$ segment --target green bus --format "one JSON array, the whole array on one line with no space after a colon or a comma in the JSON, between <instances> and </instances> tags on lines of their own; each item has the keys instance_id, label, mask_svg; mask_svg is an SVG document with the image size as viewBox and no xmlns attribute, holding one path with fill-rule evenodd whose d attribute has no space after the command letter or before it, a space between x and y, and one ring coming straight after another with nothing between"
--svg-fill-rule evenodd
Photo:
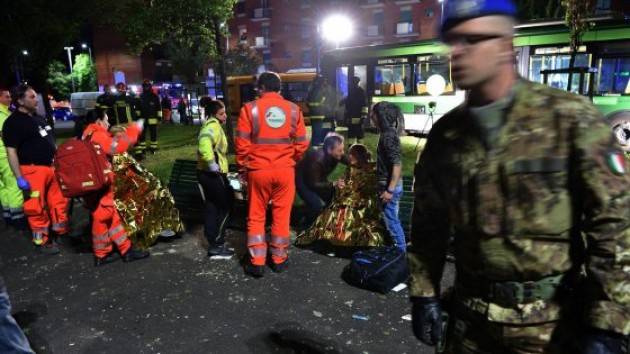
<instances>
[{"instance_id":1,"label":"green bus","mask_svg":"<svg viewBox=\"0 0 630 354\"><path fill-rule=\"evenodd\" d=\"M450 65L446 47L435 40L399 44L343 48L327 52L322 59L322 74L335 84L340 97L347 95L349 78L357 76L361 81L359 85L365 90L371 104L383 101L389 101L400 106L405 116L405 129L411 134L426 134L434 122L447 112L463 102L466 94L457 88L451 80ZM571 91L591 96L595 105L606 115L625 110L630 111L630 21L621 19L600 18L593 20L594 25L583 37L583 41L576 57L575 67L584 68L584 74L574 74ZM557 69L568 69L570 57L568 29L562 21L528 23L517 26L517 33L514 40L517 72L524 78L566 90L569 74ZM434 75L443 77L442 94L436 94L426 82Z\"/></svg>"}]
</instances>

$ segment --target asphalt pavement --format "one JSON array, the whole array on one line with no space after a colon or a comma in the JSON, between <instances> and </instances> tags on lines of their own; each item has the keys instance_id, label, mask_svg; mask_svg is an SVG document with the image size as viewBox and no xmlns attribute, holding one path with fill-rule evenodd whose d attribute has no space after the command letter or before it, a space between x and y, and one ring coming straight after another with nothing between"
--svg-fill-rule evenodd
<instances>
[{"instance_id":1,"label":"asphalt pavement","mask_svg":"<svg viewBox=\"0 0 630 354\"><path fill-rule=\"evenodd\" d=\"M117 262L95 269L90 250L74 238L65 238L61 254L52 256L37 254L27 236L2 228L0 240L0 272L5 278L13 306L13 312L37 353L432 353L433 349L421 345L413 336L410 328L411 322L403 317L410 314L407 289L382 295L349 286L339 277L348 260L292 247L290 253L290 269L280 275L267 270L264 279L254 279L244 275L238 259L216 261L207 259L200 225L188 226L190 234L171 242L160 242L149 250L153 253L149 259L130 263ZM228 241L241 256L245 253L245 234L232 230L228 233ZM82 208L74 207L73 223L74 235L79 235L88 218Z\"/></svg>"}]
</instances>

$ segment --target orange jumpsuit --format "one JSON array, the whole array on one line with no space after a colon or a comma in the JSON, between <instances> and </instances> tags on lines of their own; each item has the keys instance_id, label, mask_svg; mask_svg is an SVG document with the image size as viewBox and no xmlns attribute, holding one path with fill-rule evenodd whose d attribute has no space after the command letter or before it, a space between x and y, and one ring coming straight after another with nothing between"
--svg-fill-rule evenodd
<instances>
[{"instance_id":1,"label":"orange jumpsuit","mask_svg":"<svg viewBox=\"0 0 630 354\"><path fill-rule=\"evenodd\" d=\"M36 244L45 244L48 242L49 230L51 229L59 235L63 235L67 233L69 228L67 211L69 203L69 200L63 196L60 187L54 174L54 168L51 166L33 165L20 165L20 171L22 175L29 183L31 187L30 196L24 203L24 212L28 219Z\"/></svg>"},{"instance_id":2,"label":"orange jumpsuit","mask_svg":"<svg viewBox=\"0 0 630 354\"><path fill-rule=\"evenodd\" d=\"M91 195L84 198L88 207L92 213L92 239L94 255L99 258L103 258L113 251L112 243L116 245L121 255L124 255L131 247L131 242L122 223L121 218L115 207L114 202L113 182L114 174L112 171L109 176L111 183L106 190L95 195ZM119 153L123 153L137 141L140 131L135 124L130 124L125 131L114 136L103 127L97 124L90 124L85 130L83 134L83 140L88 139L94 144L96 148L101 149L109 156Z\"/></svg>"},{"instance_id":3,"label":"orange jumpsuit","mask_svg":"<svg viewBox=\"0 0 630 354\"><path fill-rule=\"evenodd\" d=\"M266 210L270 200L272 205L272 223L270 243L270 250L273 263L280 264L287 260L290 241L290 216L295 193L294 165L299 161L309 145L302 113L298 106L284 99L277 93L265 92L258 100L246 104L241 110L238 122L235 142L237 164L247 172L249 205L248 220L248 247L253 265L262 265L266 264L267 244L265 236L265 224Z\"/></svg>"}]
</instances>

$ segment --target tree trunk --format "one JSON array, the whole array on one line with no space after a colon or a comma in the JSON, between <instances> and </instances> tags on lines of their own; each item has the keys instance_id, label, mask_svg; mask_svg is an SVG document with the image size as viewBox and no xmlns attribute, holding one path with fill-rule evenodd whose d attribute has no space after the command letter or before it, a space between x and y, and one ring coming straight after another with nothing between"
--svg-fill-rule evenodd
<instances>
[{"instance_id":1,"label":"tree trunk","mask_svg":"<svg viewBox=\"0 0 630 354\"><path fill-rule=\"evenodd\" d=\"M571 93L572 87L573 71L575 64L577 53L577 49L572 49L569 64L569 70L567 87L567 91Z\"/></svg>"}]
</instances>

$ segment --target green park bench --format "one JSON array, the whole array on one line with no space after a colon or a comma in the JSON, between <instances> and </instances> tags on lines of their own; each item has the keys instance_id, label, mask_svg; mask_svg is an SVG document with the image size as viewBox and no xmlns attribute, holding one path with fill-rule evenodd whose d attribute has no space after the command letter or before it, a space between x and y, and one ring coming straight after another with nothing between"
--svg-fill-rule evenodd
<instances>
[{"instance_id":1,"label":"green park bench","mask_svg":"<svg viewBox=\"0 0 630 354\"><path fill-rule=\"evenodd\" d=\"M168 186L175 200L175 205L178 209L183 220L197 222L203 220L203 201L200 187L197 180L196 168L197 162L192 160L176 159L173 165ZM411 211L413 206L413 197L412 188L413 176L405 176L403 182L404 193L400 203L400 210L399 214L403 228L409 236ZM245 229L245 212L246 208L245 201L237 199L235 203L235 210L229 226L230 228L241 229ZM236 171L236 165L230 165L230 171Z\"/></svg>"}]
</instances>

